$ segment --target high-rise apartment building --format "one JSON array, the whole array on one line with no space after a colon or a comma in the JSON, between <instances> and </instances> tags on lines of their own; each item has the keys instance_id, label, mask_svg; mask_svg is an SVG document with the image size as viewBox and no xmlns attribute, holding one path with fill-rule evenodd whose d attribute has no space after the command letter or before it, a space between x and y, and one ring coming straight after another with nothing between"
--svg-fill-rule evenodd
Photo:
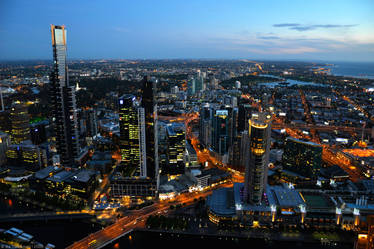
<instances>
[{"instance_id":1,"label":"high-rise apartment building","mask_svg":"<svg viewBox=\"0 0 374 249\"><path fill-rule=\"evenodd\" d=\"M75 90L74 86L70 86L69 82L67 62L66 61L66 30L64 26L59 26L51 25L53 56L53 71L51 75L51 96L52 112L57 151L60 156L61 165L68 167L75 167L75 159L77 159L80 153L79 138L76 109Z\"/></svg>"},{"instance_id":2,"label":"high-rise apartment building","mask_svg":"<svg viewBox=\"0 0 374 249\"><path fill-rule=\"evenodd\" d=\"M271 121L270 116L263 113L255 113L249 121L249 128L248 132L249 140L247 144L249 145L248 149L246 150L247 156L245 171L244 200L244 202L256 205L260 204L267 185L267 176L270 146Z\"/></svg>"}]
</instances>

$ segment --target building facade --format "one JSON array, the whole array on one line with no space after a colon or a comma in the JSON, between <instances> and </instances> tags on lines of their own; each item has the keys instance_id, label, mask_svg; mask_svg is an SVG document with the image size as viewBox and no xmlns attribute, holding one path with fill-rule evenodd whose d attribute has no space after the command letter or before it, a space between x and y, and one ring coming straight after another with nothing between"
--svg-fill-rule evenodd
<instances>
[{"instance_id":1,"label":"building facade","mask_svg":"<svg viewBox=\"0 0 374 249\"><path fill-rule=\"evenodd\" d=\"M171 123L166 126L167 150L166 152L167 156L167 160L166 167L162 169L162 175L174 175L183 174L185 170L185 164L184 157L185 159L186 142L186 138L185 127L183 123Z\"/></svg>"},{"instance_id":2,"label":"building facade","mask_svg":"<svg viewBox=\"0 0 374 249\"><path fill-rule=\"evenodd\" d=\"M12 142L15 144L19 144L24 141L29 140L30 140L30 123L29 125L30 118L28 113L28 109L26 104L20 102L16 102L12 105L10 115L11 125L12 129L11 130L11 134Z\"/></svg>"},{"instance_id":3,"label":"building facade","mask_svg":"<svg viewBox=\"0 0 374 249\"><path fill-rule=\"evenodd\" d=\"M305 141L290 137L288 137L285 142L285 146L284 151L282 158L283 167L289 170L301 175L305 177L312 178L317 176L321 167L322 161L322 146L318 144L309 141Z\"/></svg>"},{"instance_id":4,"label":"building facade","mask_svg":"<svg viewBox=\"0 0 374 249\"><path fill-rule=\"evenodd\" d=\"M254 204L260 204L266 189L267 181L267 174L269 157L270 147L271 119L267 115L263 113L252 115L252 117L249 121L249 127L248 134L249 138L248 149L246 150L247 156L245 171L244 200L244 202Z\"/></svg>"},{"instance_id":5,"label":"building facade","mask_svg":"<svg viewBox=\"0 0 374 249\"><path fill-rule=\"evenodd\" d=\"M51 75L51 94L52 110L54 129L56 140L56 147L58 154L60 154L61 165L68 167L75 167L75 159L79 157L80 152L78 126L76 110L75 88L69 84L68 69L66 59L66 31L64 26L58 26L52 25L51 28L52 36L53 58L53 71Z\"/></svg>"},{"instance_id":6,"label":"building facade","mask_svg":"<svg viewBox=\"0 0 374 249\"><path fill-rule=\"evenodd\" d=\"M136 100L135 96L127 94L119 98L120 140L120 149L122 161L125 167L134 167L138 172L138 176L142 177L146 177L146 170L145 131L145 125L144 108L137 106Z\"/></svg>"}]
</instances>

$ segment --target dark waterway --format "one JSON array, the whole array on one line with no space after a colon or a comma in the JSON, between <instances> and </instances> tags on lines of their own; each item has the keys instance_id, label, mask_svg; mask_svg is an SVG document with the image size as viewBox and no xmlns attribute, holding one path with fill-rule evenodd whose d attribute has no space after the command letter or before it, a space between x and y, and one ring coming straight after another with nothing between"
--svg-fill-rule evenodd
<instances>
[{"instance_id":1,"label":"dark waterway","mask_svg":"<svg viewBox=\"0 0 374 249\"><path fill-rule=\"evenodd\" d=\"M290 242L270 241L266 241L262 239L241 239L220 237L194 236L170 234L151 232L141 232L134 232L131 234L121 238L111 244L104 247L105 249L128 248L134 249L153 248L171 249L182 248L199 248L216 249L220 248L231 249L233 248L242 249L254 248L259 249L316 249L322 248L341 249L352 249L354 244L344 245L340 244L336 245L322 245L318 243Z\"/></svg>"}]
</instances>

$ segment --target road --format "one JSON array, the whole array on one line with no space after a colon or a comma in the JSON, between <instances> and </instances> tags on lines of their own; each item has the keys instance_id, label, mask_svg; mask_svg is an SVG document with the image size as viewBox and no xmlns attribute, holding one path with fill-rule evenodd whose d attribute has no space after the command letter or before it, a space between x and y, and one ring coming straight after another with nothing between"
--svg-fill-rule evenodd
<instances>
[{"instance_id":1,"label":"road","mask_svg":"<svg viewBox=\"0 0 374 249\"><path fill-rule=\"evenodd\" d=\"M86 237L81 240L76 242L68 247L66 247L70 249L87 248L99 248L103 245L109 242L123 234L128 232L136 228L145 227L145 222L148 216L162 213L165 214L172 211L169 207L173 205L184 204L188 205L193 203L197 199L201 197L204 198L211 194L213 190L207 190L209 191L201 192L185 193L178 196L172 201L159 201L150 206L145 207L140 210L132 210L130 214L125 217L119 219L113 224ZM226 183L218 187L230 187L233 185L230 183Z\"/></svg>"}]
</instances>

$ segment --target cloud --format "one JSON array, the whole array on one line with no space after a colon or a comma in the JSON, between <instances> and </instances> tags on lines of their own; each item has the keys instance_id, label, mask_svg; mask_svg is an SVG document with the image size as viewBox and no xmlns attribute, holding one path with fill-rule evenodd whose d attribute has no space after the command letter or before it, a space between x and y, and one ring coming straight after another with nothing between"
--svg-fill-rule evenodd
<instances>
[{"instance_id":1,"label":"cloud","mask_svg":"<svg viewBox=\"0 0 374 249\"><path fill-rule=\"evenodd\" d=\"M256 38L260 39L269 40L273 40L280 39L280 37L276 36L272 35L274 36L259 36Z\"/></svg>"},{"instance_id":2,"label":"cloud","mask_svg":"<svg viewBox=\"0 0 374 249\"><path fill-rule=\"evenodd\" d=\"M286 27L291 30L293 30L300 31L300 32L318 29L327 29L344 28L348 28L358 26L358 24L351 24L343 25L329 24L311 25L303 25L296 23L285 23L281 24L274 24L273 27Z\"/></svg>"},{"instance_id":3,"label":"cloud","mask_svg":"<svg viewBox=\"0 0 374 249\"><path fill-rule=\"evenodd\" d=\"M280 24L274 24L273 27L291 27L300 26L300 24L296 23L282 23Z\"/></svg>"},{"instance_id":4,"label":"cloud","mask_svg":"<svg viewBox=\"0 0 374 249\"><path fill-rule=\"evenodd\" d=\"M310 53L323 52L323 50L311 47L307 47L301 46L300 47L288 48L284 47L274 48L265 48L267 47L261 48L248 48L243 50L245 50L249 52L258 54L277 55L290 55L301 54Z\"/></svg>"}]
</instances>

